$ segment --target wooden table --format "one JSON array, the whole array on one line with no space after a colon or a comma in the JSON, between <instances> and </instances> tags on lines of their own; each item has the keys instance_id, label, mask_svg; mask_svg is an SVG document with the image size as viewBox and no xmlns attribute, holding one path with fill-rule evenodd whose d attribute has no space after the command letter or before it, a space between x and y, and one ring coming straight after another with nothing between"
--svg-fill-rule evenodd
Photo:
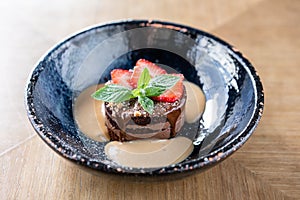
<instances>
[{"instance_id":1,"label":"wooden table","mask_svg":"<svg viewBox=\"0 0 300 200\"><path fill-rule=\"evenodd\" d=\"M113 1L101 0L63 0L40 1L36 0L12 0L0 2L0 23L1 27L0 38L0 55L1 61L0 70L0 103L0 199L7 199L201 199L300 199L300 94L300 5L300 1L296 0L223 0L199 1L165 0L149 1L119 0ZM235 45L252 61L262 79L265 91L265 110L261 122L250 140L238 151L224 162L205 172L172 182L154 183L119 182L105 177L94 176L66 162L45 145L29 124L24 107L24 90L27 77L36 62L48 49L60 40L75 31L94 24L122 18L160 19L189 25L212 33Z\"/></svg>"}]
</instances>

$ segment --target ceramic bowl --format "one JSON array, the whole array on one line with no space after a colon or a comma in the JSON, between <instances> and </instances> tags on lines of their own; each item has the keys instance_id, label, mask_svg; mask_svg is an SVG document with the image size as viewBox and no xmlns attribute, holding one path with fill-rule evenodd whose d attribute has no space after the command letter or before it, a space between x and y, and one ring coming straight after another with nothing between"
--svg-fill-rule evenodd
<instances>
[{"instance_id":1,"label":"ceramic bowl","mask_svg":"<svg viewBox=\"0 0 300 200\"><path fill-rule=\"evenodd\" d=\"M262 85L254 68L244 56L229 44L218 38L206 32L186 26L167 22L139 20L127 20L108 23L88 28L69 37L56 45L40 59L30 75L27 84L25 98L28 117L37 133L47 145L64 158L97 173L127 175L135 177L163 177L168 174L174 177L184 176L193 172L198 172L213 166L228 157L243 145L253 132L259 121L263 112L264 98ZM86 136L78 129L73 117L73 98L86 88L91 85L107 81L110 77L109 72L115 68L130 69L139 58L144 58L168 66L183 74L187 80L196 84L203 90L206 98L205 110L201 119L195 123L196 130L185 130L193 141L194 151L190 156L180 163L160 168L132 168L115 165L105 156L104 151L105 142L98 142Z\"/></svg>"}]
</instances>

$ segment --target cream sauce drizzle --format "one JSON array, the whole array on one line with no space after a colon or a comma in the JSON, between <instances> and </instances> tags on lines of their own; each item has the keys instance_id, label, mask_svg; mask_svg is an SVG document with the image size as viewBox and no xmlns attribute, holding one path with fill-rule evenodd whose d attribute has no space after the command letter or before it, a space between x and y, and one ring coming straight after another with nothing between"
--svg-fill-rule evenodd
<instances>
[{"instance_id":1,"label":"cream sauce drizzle","mask_svg":"<svg viewBox=\"0 0 300 200\"><path fill-rule=\"evenodd\" d=\"M80 130L86 135L94 140L102 142L109 141L109 138L107 129L105 125L104 103L101 101L96 100L91 97L91 93L92 94L98 89L104 85L102 84L98 84L100 85L95 85L90 87L86 89L75 99L74 108L73 112L75 120Z\"/></svg>"},{"instance_id":2,"label":"cream sauce drizzle","mask_svg":"<svg viewBox=\"0 0 300 200\"><path fill-rule=\"evenodd\" d=\"M180 136L171 139L157 140L158 139L144 140L139 140L127 142L119 142L115 141L108 143L105 147L105 153L110 159L123 166L138 168L150 168L163 167L183 161L186 157L190 155L193 150L193 144L191 140L185 137Z\"/></svg>"},{"instance_id":3,"label":"cream sauce drizzle","mask_svg":"<svg viewBox=\"0 0 300 200\"><path fill-rule=\"evenodd\" d=\"M184 81L184 85L186 89L187 95L187 99L185 107L185 121L188 123L193 123L197 121L202 116L205 106L205 97L201 89L195 84L190 82Z\"/></svg>"}]
</instances>

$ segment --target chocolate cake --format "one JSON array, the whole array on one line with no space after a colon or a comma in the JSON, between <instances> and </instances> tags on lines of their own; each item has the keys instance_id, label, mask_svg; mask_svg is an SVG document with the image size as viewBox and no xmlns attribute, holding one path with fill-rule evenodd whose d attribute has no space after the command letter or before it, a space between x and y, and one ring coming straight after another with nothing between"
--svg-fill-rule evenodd
<instances>
[{"instance_id":1,"label":"chocolate cake","mask_svg":"<svg viewBox=\"0 0 300 200\"><path fill-rule=\"evenodd\" d=\"M128 141L138 139L146 139L150 138L167 139L175 136L184 123L184 112L186 100L186 92L183 83L184 78L183 74L177 73L168 74L167 71L155 64L145 59L139 59L133 69L114 69L110 72L111 76L111 80L106 83L105 86L96 91L92 96L96 99L104 102L105 112L106 117L105 124L108 130L111 140L124 141Z\"/></svg>"},{"instance_id":2,"label":"chocolate cake","mask_svg":"<svg viewBox=\"0 0 300 200\"><path fill-rule=\"evenodd\" d=\"M186 100L186 94L185 89L182 98L173 102L168 102L154 101L154 110L152 114L150 114L144 110L138 102L137 98L129 100L124 102L118 103L105 102L105 111L106 119L105 123L108 129L111 140L124 141L139 139L155 138L160 139L167 139L175 136L178 131L180 130L184 123L184 111Z\"/></svg>"}]
</instances>

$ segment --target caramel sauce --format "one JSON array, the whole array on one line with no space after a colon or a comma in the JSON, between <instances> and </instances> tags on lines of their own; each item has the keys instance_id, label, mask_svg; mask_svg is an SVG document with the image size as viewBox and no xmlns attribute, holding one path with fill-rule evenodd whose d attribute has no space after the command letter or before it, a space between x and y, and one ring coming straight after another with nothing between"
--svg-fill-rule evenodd
<instances>
[{"instance_id":1,"label":"caramel sauce","mask_svg":"<svg viewBox=\"0 0 300 200\"><path fill-rule=\"evenodd\" d=\"M186 89L187 95L187 101L185 107L185 121L188 123L193 123L199 120L202 115L204 111L205 105L205 97L201 89L196 84L186 81L183 82Z\"/></svg>"},{"instance_id":2,"label":"caramel sauce","mask_svg":"<svg viewBox=\"0 0 300 200\"><path fill-rule=\"evenodd\" d=\"M163 167L180 162L190 155L193 150L193 143L189 138L179 136L171 139L162 139L160 140L156 139L138 140L127 142L119 142L115 141L108 143L105 147L105 153L110 159L123 166L139 168L150 168Z\"/></svg>"},{"instance_id":3,"label":"caramel sauce","mask_svg":"<svg viewBox=\"0 0 300 200\"><path fill-rule=\"evenodd\" d=\"M100 84L89 87L82 92L75 100L74 104L73 109L74 118L76 122L79 129L86 135L94 140L102 142L109 141L108 131L105 125L104 102L93 99L91 96L96 90L103 86L103 84Z\"/></svg>"}]
</instances>

